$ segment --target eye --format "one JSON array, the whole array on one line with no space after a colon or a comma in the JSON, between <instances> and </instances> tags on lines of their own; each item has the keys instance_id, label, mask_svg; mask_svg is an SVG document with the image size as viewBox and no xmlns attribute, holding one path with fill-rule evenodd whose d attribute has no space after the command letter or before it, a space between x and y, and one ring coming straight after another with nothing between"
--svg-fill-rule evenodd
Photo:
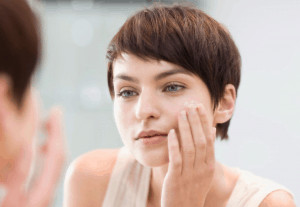
<instances>
[{"instance_id":1,"label":"eye","mask_svg":"<svg viewBox=\"0 0 300 207\"><path fill-rule=\"evenodd\" d=\"M166 86L164 90L164 91L169 92L176 92L185 88L184 86L176 84L170 84Z\"/></svg>"},{"instance_id":2,"label":"eye","mask_svg":"<svg viewBox=\"0 0 300 207\"><path fill-rule=\"evenodd\" d=\"M131 90L124 90L122 91L116 95L119 97L126 98L130 98L129 97L137 95L137 93Z\"/></svg>"}]
</instances>

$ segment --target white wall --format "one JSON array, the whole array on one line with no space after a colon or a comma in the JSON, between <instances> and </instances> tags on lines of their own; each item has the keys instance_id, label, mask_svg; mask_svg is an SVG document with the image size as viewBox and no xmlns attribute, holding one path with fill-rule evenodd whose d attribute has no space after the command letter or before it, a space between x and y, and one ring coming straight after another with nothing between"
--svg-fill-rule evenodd
<instances>
[{"instance_id":1,"label":"white wall","mask_svg":"<svg viewBox=\"0 0 300 207\"><path fill-rule=\"evenodd\" d=\"M218 159L229 165L238 167L252 171L258 174L272 179L290 188L295 195L297 204L300 205L300 137L299 133L300 117L300 14L300 1L294 1L246 0L242 1L234 0L213 0L208 10L213 17L227 26L239 48L242 58L242 79L237 101L235 114L230 127L230 138L228 142L218 143L216 151Z\"/></svg>"},{"instance_id":2,"label":"white wall","mask_svg":"<svg viewBox=\"0 0 300 207\"><path fill-rule=\"evenodd\" d=\"M270 1L246 0L242 1L234 0L211 0L206 3L205 11L228 27L240 50L243 62L242 77L235 114L230 127L230 141L216 143L216 153L219 160L226 164L255 172L255 173L272 179L288 187L295 193L296 201L300 204L299 196L300 192L300 159L298 153L300 142L299 138L300 98L300 86L298 82L300 75L300 40L300 8L299 1ZM122 145L112 117L112 106L108 93L106 78L106 68L105 51L110 40L128 16L144 5L118 5L110 6L102 4L94 5L89 0L84 5L48 4L42 8L44 43L44 57L36 84L44 101L44 107L47 108L54 103L58 103L64 106L65 112L66 132L69 150L69 161L85 152L99 148L109 148L118 147ZM53 206L61 206L62 200L62 185L61 183Z\"/></svg>"}]
</instances>

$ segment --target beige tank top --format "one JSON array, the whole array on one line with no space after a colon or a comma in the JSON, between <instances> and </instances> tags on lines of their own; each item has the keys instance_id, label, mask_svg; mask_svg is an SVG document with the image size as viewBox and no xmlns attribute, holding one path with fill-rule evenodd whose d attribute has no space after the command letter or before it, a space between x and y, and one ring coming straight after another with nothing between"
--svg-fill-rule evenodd
<instances>
[{"instance_id":1,"label":"beige tank top","mask_svg":"<svg viewBox=\"0 0 300 207\"><path fill-rule=\"evenodd\" d=\"M146 207L151 174L151 168L142 165L138 163L127 149L125 146L120 151L113 171L108 186L102 207ZM281 189L290 193L290 191L284 187L272 181L255 175L251 173L237 168L240 174L239 178L228 202L227 207L258 207L259 205L267 195L273 191Z\"/></svg>"}]
</instances>

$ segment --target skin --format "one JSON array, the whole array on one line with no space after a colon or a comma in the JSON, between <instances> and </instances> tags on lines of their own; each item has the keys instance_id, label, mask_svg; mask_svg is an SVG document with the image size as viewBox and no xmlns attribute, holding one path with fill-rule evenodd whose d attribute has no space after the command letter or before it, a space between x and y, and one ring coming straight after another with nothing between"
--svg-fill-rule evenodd
<instances>
[{"instance_id":1,"label":"skin","mask_svg":"<svg viewBox=\"0 0 300 207\"><path fill-rule=\"evenodd\" d=\"M9 77L0 74L0 165L0 184L4 186L6 190L6 194L1 207L17 207L21 206L28 207L44 207L49 206L65 160L65 155L64 138L62 128L62 114L61 110L57 108L53 108L50 112L49 116L43 125L44 131L46 132L47 138L43 146L38 147L34 147L36 133L40 125L39 118L39 108L37 94L30 86L25 92L23 101L19 108L11 94L11 83ZM29 178L31 168L37 156L43 160L43 165L32 183L27 190L24 188Z\"/></svg>"},{"instance_id":2,"label":"skin","mask_svg":"<svg viewBox=\"0 0 300 207\"><path fill-rule=\"evenodd\" d=\"M1 140L3 144L1 146L1 166L7 165L7 162L13 162L18 154L23 144L32 142L38 126L38 102L36 96L32 90L28 89L25 94L23 103L20 109L18 107L11 96L10 92L11 84L9 79L7 76L1 75L0 78L0 89L1 101L0 105L1 109ZM16 126L19 130L15 130Z\"/></svg>"},{"instance_id":3,"label":"skin","mask_svg":"<svg viewBox=\"0 0 300 207\"><path fill-rule=\"evenodd\" d=\"M225 120L225 115L233 112L235 93L233 86L228 86L228 98L223 101L224 106L220 107L214 112L212 106L211 100L208 89L201 79L176 65L161 61L152 61L146 62L134 56L125 54L114 63L114 88L116 96L114 102L115 120L123 141L138 161L144 165L153 167L149 200L155 206L183 206L203 206L211 186L215 171L215 167L220 168L215 161L214 154L215 124L221 120ZM152 129L170 134L165 142L157 146L143 147L140 142L133 139L139 132ZM158 80L154 80L157 75L175 70L177 72ZM224 180L215 180L215 185L221 185ZM218 170L218 177L222 177L222 170ZM168 132L174 128L173 136ZM183 193L175 189L185 189Z\"/></svg>"},{"instance_id":4,"label":"skin","mask_svg":"<svg viewBox=\"0 0 300 207\"><path fill-rule=\"evenodd\" d=\"M225 206L239 176L236 171L223 165L215 160L214 153L215 127L217 123L224 123L232 117L236 96L234 87L230 84L226 86L224 94L217 108L213 110L211 99L207 87L200 78L173 64L164 61L144 60L130 54L124 54L114 62L114 116L118 130L124 144L141 164L152 167L152 171L147 206L161 206L168 207L185 206L189 207L198 206ZM66 177L64 207L95 206L101 206L117 156L118 151L106 150L97 150L79 157L71 164ZM152 129L166 134L166 140L156 145L144 146L137 138L139 132ZM261 206L277 206L279 199L271 198L271 201L264 201ZM285 206L294 206L289 194L283 191L279 193L286 195L291 201Z\"/></svg>"}]
</instances>

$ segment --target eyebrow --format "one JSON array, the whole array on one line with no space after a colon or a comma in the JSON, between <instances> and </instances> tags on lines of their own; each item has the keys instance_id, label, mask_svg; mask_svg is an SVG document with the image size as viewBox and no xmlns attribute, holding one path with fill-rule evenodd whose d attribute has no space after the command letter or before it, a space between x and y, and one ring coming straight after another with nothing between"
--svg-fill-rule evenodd
<instances>
[{"instance_id":1,"label":"eyebrow","mask_svg":"<svg viewBox=\"0 0 300 207\"><path fill-rule=\"evenodd\" d=\"M165 72L163 72L159 74L154 77L154 80L157 81L172 75L179 74L185 74L189 75L193 74L191 72L184 69L178 68L177 69L173 69ZM128 81L136 83L139 83L138 79L121 73L121 74L116 75L114 78L114 80L119 79Z\"/></svg>"}]
</instances>

